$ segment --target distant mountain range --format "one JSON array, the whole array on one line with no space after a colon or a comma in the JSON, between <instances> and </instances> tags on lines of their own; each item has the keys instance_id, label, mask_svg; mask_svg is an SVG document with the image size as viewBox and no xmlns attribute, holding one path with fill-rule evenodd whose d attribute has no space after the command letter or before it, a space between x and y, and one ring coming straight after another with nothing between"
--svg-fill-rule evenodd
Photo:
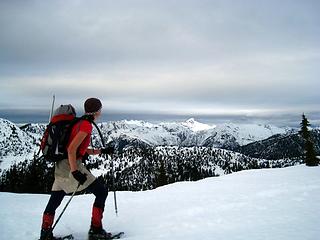
<instances>
[{"instance_id":1,"label":"distant mountain range","mask_svg":"<svg viewBox=\"0 0 320 240\"><path fill-rule=\"evenodd\" d=\"M243 146L272 137L273 135L290 133L293 129L285 128L280 128L270 125L248 124L237 124L229 123L218 125L210 125L197 122L193 119L190 119L185 122L165 122L157 124L141 121L126 120L120 121L101 123L98 124L107 142L114 142L122 148L126 146L180 146L184 147L197 146L211 147L248 152ZM30 124L25 126L21 130L16 124L4 119L0 119L0 160L4 161L7 157L14 157L18 158L32 155L36 151L41 137L45 129L45 124ZM99 146L100 140L95 132L93 139L94 145ZM4 167L10 165L3 162Z\"/></svg>"},{"instance_id":2,"label":"distant mountain range","mask_svg":"<svg viewBox=\"0 0 320 240\"><path fill-rule=\"evenodd\" d=\"M254 142L240 147L238 151L246 155L257 158L268 159L289 159L298 158L304 154L304 145L302 137L296 132L291 132L284 134L277 134L263 140ZM313 129L311 132L312 140L313 138L316 153L320 156L320 129Z\"/></svg>"},{"instance_id":3,"label":"distant mountain range","mask_svg":"<svg viewBox=\"0 0 320 240\"><path fill-rule=\"evenodd\" d=\"M217 125L210 125L197 122L193 118L183 122L163 122L158 124L142 121L126 120L102 123L98 124L107 144L115 144L118 153L112 157L116 182L115 188L119 190L136 190L151 189L161 185L161 178L165 179L164 184L179 181L196 180L211 176L216 176L246 169L290 166L301 163L301 157L303 153L303 142L296 129L274 127L270 125L252 124L238 124L228 123ZM52 165L34 160L33 156L38 150L41 137L45 129L46 124L30 124L19 126L5 119L0 119L0 169L4 174L0 185L1 191L10 191L33 192L38 191L45 192L50 190L51 183L45 174L52 174ZM110 160L97 156L88 158L87 165L97 175L101 175L110 180L111 168ZM316 145L316 149L319 154L320 138L320 130L315 128L312 132ZM94 147L101 147L101 141L97 133L94 129L92 143ZM10 179L14 179L14 185ZM9 168L13 170L5 171ZM38 186L34 184L44 184ZM32 184L33 189L29 189Z\"/></svg>"},{"instance_id":4,"label":"distant mountain range","mask_svg":"<svg viewBox=\"0 0 320 240\"><path fill-rule=\"evenodd\" d=\"M130 146L138 147L155 146L172 146L189 147L196 146L220 148L239 152L251 157L267 159L275 159L299 157L303 154L303 142L296 129L286 128L280 128L272 125L252 124L238 124L228 123L217 125L210 125L201 123L192 118L184 122L163 122L157 124L143 121L131 120L127 120L108 122L98 124L106 141L115 143L121 149ZM21 161L37 152L39 143L46 126L45 124L31 124L19 126L5 119L0 119L0 162L0 168L6 168L10 166L12 161ZM320 128L312 129L312 135L315 141L316 152L320 154ZM97 133L94 130L93 139L93 144L97 147L101 146L100 140Z\"/></svg>"},{"instance_id":5,"label":"distant mountain range","mask_svg":"<svg viewBox=\"0 0 320 240\"><path fill-rule=\"evenodd\" d=\"M167 122L156 124L154 124L142 121L119 121L100 124L105 136L108 136L108 141L131 140L135 139L152 146L182 146L186 147L193 146L201 146L221 148L232 150L237 149L241 146L268 138L275 134L283 134L293 130L275 127L270 125L248 124L235 124L229 123L218 125L209 125L197 122L193 119L190 119L185 122Z\"/></svg>"}]
</instances>

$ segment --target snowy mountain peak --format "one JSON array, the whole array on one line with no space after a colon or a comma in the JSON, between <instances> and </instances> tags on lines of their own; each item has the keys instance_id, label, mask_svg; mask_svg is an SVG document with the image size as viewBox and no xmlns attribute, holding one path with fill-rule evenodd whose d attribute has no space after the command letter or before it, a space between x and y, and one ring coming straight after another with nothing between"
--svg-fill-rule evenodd
<instances>
[{"instance_id":1,"label":"snowy mountain peak","mask_svg":"<svg viewBox=\"0 0 320 240\"><path fill-rule=\"evenodd\" d=\"M193 131L196 132L206 130L207 130L217 127L213 125L213 126L206 124L201 123L197 121L193 118L188 119L186 122L184 122L181 124L189 128Z\"/></svg>"},{"instance_id":2,"label":"snowy mountain peak","mask_svg":"<svg viewBox=\"0 0 320 240\"><path fill-rule=\"evenodd\" d=\"M195 119L193 118L188 119L186 122L192 124L193 124L195 123Z\"/></svg>"}]
</instances>

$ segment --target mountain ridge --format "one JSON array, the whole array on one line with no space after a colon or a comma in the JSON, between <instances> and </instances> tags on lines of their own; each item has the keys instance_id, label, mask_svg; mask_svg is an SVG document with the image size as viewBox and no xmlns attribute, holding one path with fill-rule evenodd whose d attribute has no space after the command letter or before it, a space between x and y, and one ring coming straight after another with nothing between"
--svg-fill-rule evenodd
<instances>
[{"instance_id":1,"label":"mountain ridge","mask_svg":"<svg viewBox=\"0 0 320 240\"><path fill-rule=\"evenodd\" d=\"M187 147L198 146L220 148L234 151L238 151L244 154L248 154L252 157L258 157L249 151L245 151L245 146L271 137L275 134L286 134L295 130L287 128L279 128L271 125L255 124L240 124L226 123L218 125L212 125L200 123L193 118L183 122L161 122L156 124L140 120L127 120L104 122L98 124L107 143L114 143L122 149L131 146L135 147L160 146L174 146ZM46 124L35 124L25 125L22 131L16 124L4 119L0 119L0 145L3 149L0 153L0 169L7 168L12 164L7 161L23 161L26 156L31 157L34 153L38 151L38 148L42 134L45 130ZM93 146L97 147L101 147L101 143L97 133L94 129L93 134ZM271 157L265 157L267 160Z\"/></svg>"},{"instance_id":2,"label":"mountain ridge","mask_svg":"<svg viewBox=\"0 0 320 240\"><path fill-rule=\"evenodd\" d=\"M118 190L131 190L135 191L153 189L162 185L179 181L193 181L212 176L217 176L247 169L285 167L303 163L302 159L274 159L270 160L250 156L234 151L244 142L263 138L274 133L273 129L281 133L286 130L262 125L246 125L242 126L227 124L221 126L209 127L205 126L206 130L195 128L177 122L154 124L142 121L125 121L98 123L107 144L115 144L117 150L111 159L98 156L90 156L86 166L98 175L102 175L108 182L115 178L116 185L114 187ZM12 122L2 121L5 127L0 127L0 132L5 138L2 142L10 143L10 136L24 136L27 145L21 141L17 141L7 144L7 149L16 150L15 155L10 155L10 150L5 158L0 158L6 163L1 163L0 167L3 171L1 186L2 191L35 192L45 192L50 189L51 179L47 177L53 174L53 165L48 163L44 160L33 158L34 152L38 150L39 140L45 128L45 124L33 124L25 126L22 130L16 127ZM95 129L92 135L92 145L97 148L101 147L101 141ZM22 156L25 152L29 152L29 157ZM255 132L248 131L248 129L260 130ZM16 148L15 144L18 144L20 148ZM192 120L193 124L199 125Z\"/></svg>"}]
</instances>

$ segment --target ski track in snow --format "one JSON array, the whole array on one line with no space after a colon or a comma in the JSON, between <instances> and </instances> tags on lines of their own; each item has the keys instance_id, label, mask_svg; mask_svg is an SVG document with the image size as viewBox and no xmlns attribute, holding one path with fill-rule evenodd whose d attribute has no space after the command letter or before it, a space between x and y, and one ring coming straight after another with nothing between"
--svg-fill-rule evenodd
<instances>
[{"instance_id":1,"label":"ski track in snow","mask_svg":"<svg viewBox=\"0 0 320 240\"><path fill-rule=\"evenodd\" d=\"M144 192L117 192L119 218L114 215L113 191L109 193L103 222L106 229L112 232L125 231L124 239L137 240L163 239L186 240L190 239L249 240L264 240L268 239L285 240L319 240L320 186L320 167L308 167L301 165L282 169L267 169L243 171L220 177L209 178L196 182L180 182ZM38 239L39 235L42 213L50 195L26 194L0 193L0 200L2 204L0 212L0 233L1 239L16 240L27 239ZM76 240L82 240L86 239L91 217L91 207L95 197L91 193L90 195L75 196L61 220L54 231L56 235L74 234ZM57 212L56 217L60 214L69 197L66 197Z\"/></svg>"}]
</instances>

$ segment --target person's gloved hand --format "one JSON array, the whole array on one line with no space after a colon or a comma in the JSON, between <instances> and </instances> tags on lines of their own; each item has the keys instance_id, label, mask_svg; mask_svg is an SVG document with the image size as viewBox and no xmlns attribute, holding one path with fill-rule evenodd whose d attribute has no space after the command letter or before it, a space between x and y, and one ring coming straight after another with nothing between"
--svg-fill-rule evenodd
<instances>
[{"instance_id":1,"label":"person's gloved hand","mask_svg":"<svg viewBox=\"0 0 320 240\"><path fill-rule=\"evenodd\" d=\"M107 146L109 147L103 148L101 150L101 154L110 154L108 155L114 154L115 150L116 149L112 146Z\"/></svg>"},{"instance_id":2,"label":"person's gloved hand","mask_svg":"<svg viewBox=\"0 0 320 240\"><path fill-rule=\"evenodd\" d=\"M81 173L79 170L76 170L72 172L73 177L82 185L84 184L87 179L87 178L86 174Z\"/></svg>"}]
</instances>

